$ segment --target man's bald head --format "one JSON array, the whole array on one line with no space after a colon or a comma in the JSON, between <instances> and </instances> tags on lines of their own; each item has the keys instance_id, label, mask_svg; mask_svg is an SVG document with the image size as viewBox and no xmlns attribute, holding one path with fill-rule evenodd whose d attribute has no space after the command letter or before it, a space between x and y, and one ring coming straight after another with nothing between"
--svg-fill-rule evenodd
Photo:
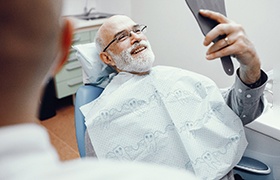
<instances>
[{"instance_id":1,"label":"man's bald head","mask_svg":"<svg viewBox=\"0 0 280 180\"><path fill-rule=\"evenodd\" d=\"M15 62L24 64L32 62L30 60L46 58L43 60L51 61L47 59L54 56L55 52L49 52L57 46L55 41L58 37L59 31L59 21L61 4L60 0L14 0L12 1L2 1L0 4L0 25L1 29L0 33L1 43L0 47L1 61L6 61L1 63L1 65L15 63Z\"/></svg>"},{"instance_id":2,"label":"man's bald head","mask_svg":"<svg viewBox=\"0 0 280 180\"><path fill-rule=\"evenodd\" d=\"M99 29L96 35L96 39L98 51L101 52L105 47L114 37L115 33L120 31L126 28L128 24L133 25L137 24L130 18L124 15L114 15L106 20Z\"/></svg>"},{"instance_id":3,"label":"man's bald head","mask_svg":"<svg viewBox=\"0 0 280 180\"><path fill-rule=\"evenodd\" d=\"M58 52L63 48L64 44L69 44L69 43L65 35L66 24L70 24L65 21L67 23L63 23L60 17L62 4L61 0L13 0L11 1L0 1L0 37L1 41L0 46L0 59L1 63L0 72L1 73L0 82L2 85L1 89L2 101L5 104L1 104L1 119L6 118L10 115L12 115L11 110L18 111L26 111L26 105L19 104L22 102L34 101L36 105L40 88L46 75L50 68L54 64L54 59L58 56ZM36 107L33 107L32 111L29 111L33 116L36 111ZM69 35L71 30L67 31Z\"/></svg>"}]
</instances>

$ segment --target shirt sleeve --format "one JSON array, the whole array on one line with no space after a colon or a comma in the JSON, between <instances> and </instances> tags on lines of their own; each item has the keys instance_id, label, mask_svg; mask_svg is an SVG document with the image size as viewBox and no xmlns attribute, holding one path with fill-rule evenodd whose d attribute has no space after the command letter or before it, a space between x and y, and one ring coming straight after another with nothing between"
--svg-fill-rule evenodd
<instances>
[{"instance_id":1,"label":"shirt sleeve","mask_svg":"<svg viewBox=\"0 0 280 180\"><path fill-rule=\"evenodd\" d=\"M251 122L257 118L259 116L260 116L264 109L264 99L263 94L268 77L264 71L261 71L261 82L259 86L254 88L249 87L243 83L238 75L237 74L235 82L234 84L231 88L226 91L222 93L228 106L239 116L242 121L243 125L245 125Z\"/></svg>"}]
</instances>

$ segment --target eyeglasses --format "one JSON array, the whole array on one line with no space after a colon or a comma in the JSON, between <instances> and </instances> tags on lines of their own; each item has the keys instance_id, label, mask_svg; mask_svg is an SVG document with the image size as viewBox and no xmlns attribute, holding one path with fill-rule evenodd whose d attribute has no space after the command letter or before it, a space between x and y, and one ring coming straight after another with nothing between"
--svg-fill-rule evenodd
<instances>
[{"instance_id":1,"label":"eyeglasses","mask_svg":"<svg viewBox=\"0 0 280 180\"><path fill-rule=\"evenodd\" d=\"M131 32L136 33L134 34L138 34L145 33L146 31L147 26L145 25L134 25L130 31L126 30L124 30L118 33L114 36L115 38L104 48L103 52L104 52L108 49L110 45L116 41L118 43L124 41L129 37L131 36Z\"/></svg>"}]
</instances>

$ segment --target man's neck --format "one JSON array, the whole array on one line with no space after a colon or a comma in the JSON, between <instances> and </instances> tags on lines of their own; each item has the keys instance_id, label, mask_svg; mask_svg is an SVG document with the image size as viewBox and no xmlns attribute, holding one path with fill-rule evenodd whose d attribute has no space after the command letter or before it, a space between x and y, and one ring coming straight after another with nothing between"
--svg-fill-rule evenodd
<instances>
[{"instance_id":1,"label":"man's neck","mask_svg":"<svg viewBox=\"0 0 280 180\"><path fill-rule=\"evenodd\" d=\"M129 73L141 76L146 75L150 73L150 71L145 71L147 72L129 72Z\"/></svg>"}]
</instances>

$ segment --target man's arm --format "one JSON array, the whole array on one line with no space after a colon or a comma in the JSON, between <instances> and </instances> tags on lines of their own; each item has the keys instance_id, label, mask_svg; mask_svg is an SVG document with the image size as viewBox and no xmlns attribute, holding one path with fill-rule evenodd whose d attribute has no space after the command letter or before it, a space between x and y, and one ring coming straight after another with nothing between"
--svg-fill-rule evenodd
<instances>
[{"instance_id":1,"label":"man's arm","mask_svg":"<svg viewBox=\"0 0 280 180\"><path fill-rule=\"evenodd\" d=\"M240 64L240 67L237 71L237 77L234 85L231 90L229 90L225 96L226 101L229 106L242 120L243 124L247 124L257 118L262 112L264 108L263 93L267 79L267 75L260 69L261 65L259 57L252 43L248 38L242 26L236 23L219 13L207 10L199 11L201 15L214 20L220 23L215 27L205 36L204 43L205 47L210 45L206 54L206 59L211 60L225 56L234 56ZM215 39L222 34L226 38L220 40L215 43L210 43Z\"/></svg>"}]
</instances>

